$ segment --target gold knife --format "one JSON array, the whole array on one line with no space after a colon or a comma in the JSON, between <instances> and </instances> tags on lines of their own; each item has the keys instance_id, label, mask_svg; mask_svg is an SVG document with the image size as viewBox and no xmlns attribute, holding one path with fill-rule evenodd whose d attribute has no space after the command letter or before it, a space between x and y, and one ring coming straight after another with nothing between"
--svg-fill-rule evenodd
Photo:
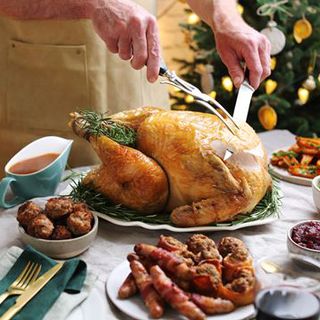
<instances>
[{"instance_id":1,"label":"gold knife","mask_svg":"<svg viewBox=\"0 0 320 320\"><path fill-rule=\"evenodd\" d=\"M8 320L10 319L18 312L37 294L55 275L62 267L64 263L59 263L57 264L42 275L22 294L20 296L16 301L14 305L7 310L0 318L0 320Z\"/></svg>"}]
</instances>

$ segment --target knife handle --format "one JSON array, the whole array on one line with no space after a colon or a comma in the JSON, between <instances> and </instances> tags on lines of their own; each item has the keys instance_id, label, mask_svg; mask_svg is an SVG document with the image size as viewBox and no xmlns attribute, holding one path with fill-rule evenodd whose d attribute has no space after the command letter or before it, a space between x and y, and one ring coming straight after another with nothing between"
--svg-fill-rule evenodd
<instances>
[{"instance_id":1,"label":"knife handle","mask_svg":"<svg viewBox=\"0 0 320 320\"><path fill-rule=\"evenodd\" d=\"M13 316L15 316L15 314L21 310L23 306L20 306L14 305L10 307L0 318L0 320L8 320L12 319Z\"/></svg>"},{"instance_id":2,"label":"knife handle","mask_svg":"<svg viewBox=\"0 0 320 320\"><path fill-rule=\"evenodd\" d=\"M160 59L160 65L159 74L160 76L164 76L165 74L168 70L168 69L163 59L161 57Z\"/></svg>"}]
</instances>

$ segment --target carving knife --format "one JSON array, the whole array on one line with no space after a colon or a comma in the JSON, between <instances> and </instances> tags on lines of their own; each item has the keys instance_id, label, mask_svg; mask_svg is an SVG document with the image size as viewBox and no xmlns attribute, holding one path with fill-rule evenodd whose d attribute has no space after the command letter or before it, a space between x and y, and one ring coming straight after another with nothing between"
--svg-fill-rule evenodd
<instances>
[{"instance_id":1,"label":"carving knife","mask_svg":"<svg viewBox=\"0 0 320 320\"><path fill-rule=\"evenodd\" d=\"M55 275L62 267L64 263L58 263L42 275L32 284L29 287L24 293L19 296L14 305L7 310L0 318L0 320L8 320L10 319L18 312L37 294Z\"/></svg>"},{"instance_id":2,"label":"carving knife","mask_svg":"<svg viewBox=\"0 0 320 320\"><path fill-rule=\"evenodd\" d=\"M240 86L233 115L233 118L237 123L246 122L249 110L251 99L254 92L254 88L251 86L247 80L245 80ZM233 153L231 150L227 149L225 154L224 159L225 160L229 159L232 155Z\"/></svg>"}]
</instances>

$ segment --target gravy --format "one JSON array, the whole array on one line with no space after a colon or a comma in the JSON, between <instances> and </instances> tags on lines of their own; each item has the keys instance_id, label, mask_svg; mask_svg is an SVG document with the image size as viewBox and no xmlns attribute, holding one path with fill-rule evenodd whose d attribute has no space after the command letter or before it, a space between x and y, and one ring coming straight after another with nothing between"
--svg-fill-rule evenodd
<instances>
[{"instance_id":1,"label":"gravy","mask_svg":"<svg viewBox=\"0 0 320 320\"><path fill-rule=\"evenodd\" d=\"M47 154L43 154L36 157L26 159L18 162L11 166L9 169L10 172L16 174L28 174L36 172L44 168L54 161L60 154L58 153L45 153Z\"/></svg>"}]
</instances>

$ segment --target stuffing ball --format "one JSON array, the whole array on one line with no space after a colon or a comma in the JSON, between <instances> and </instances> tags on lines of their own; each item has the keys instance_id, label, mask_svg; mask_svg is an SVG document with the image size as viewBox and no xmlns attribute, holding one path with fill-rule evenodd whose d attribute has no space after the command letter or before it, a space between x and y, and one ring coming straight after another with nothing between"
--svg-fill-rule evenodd
<instances>
[{"instance_id":1,"label":"stuffing ball","mask_svg":"<svg viewBox=\"0 0 320 320\"><path fill-rule=\"evenodd\" d=\"M48 217L53 220L59 219L69 214L73 211L73 201L69 198L64 198L60 197L62 198L52 198L48 200L45 207L45 211Z\"/></svg>"},{"instance_id":2,"label":"stuffing ball","mask_svg":"<svg viewBox=\"0 0 320 320\"><path fill-rule=\"evenodd\" d=\"M54 227L53 223L50 220L45 214L40 214L33 218L33 219L30 223L27 228L27 233L32 236L39 238L45 239L49 239L53 233Z\"/></svg>"},{"instance_id":3,"label":"stuffing ball","mask_svg":"<svg viewBox=\"0 0 320 320\"><path fill-rule=\"evenodd\" d=\"M72 238L72 234L71 233L66 226L62 225L56 225L52 234L52 237L50 237L54 240L57 240L68 239Z\"/></svg>"},{"instance_id":4,"label":"stuffing ball","mask_svg":"<svg viewBox=\"0 0 320 320\"><path fill-rule=\"evenodd\" d=\"M91 212L90 212L85 204L78 204L74 206L74 212L70 214L67 220L67 225L69 230L75 235L79 236L87 233L91 230L92 226L93 216Z\"/></svg>"},{"instance_id":5,"label":"stuffing ball","mask_svg":"<svg viewBox=\"0 0 320 320\"><path fill-rule=\"evenodd\" d=\"M22 226L25 228L27 228L31 221L42 212L42 209L32 201L28 201L18 208L17 219L21 226Z\"/></svg>"}]
</instances>

